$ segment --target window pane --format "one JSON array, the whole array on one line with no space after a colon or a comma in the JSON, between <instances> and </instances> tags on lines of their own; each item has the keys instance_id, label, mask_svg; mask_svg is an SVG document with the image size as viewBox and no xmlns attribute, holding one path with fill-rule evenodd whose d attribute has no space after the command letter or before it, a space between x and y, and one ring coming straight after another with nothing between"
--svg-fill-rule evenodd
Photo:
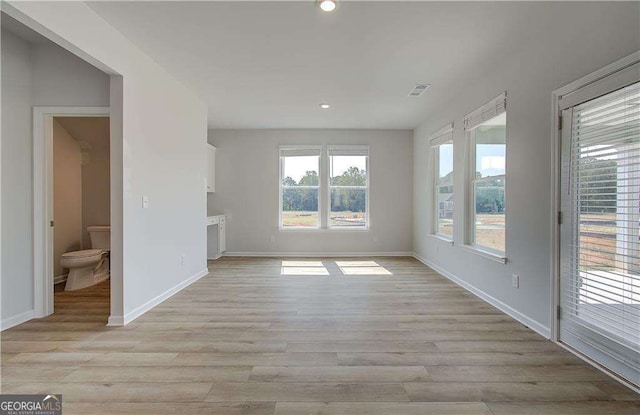
<instances>
[{"instance_id":1,"label":"window pane","mask_svg":"<svg viewBox=\"0 0 640 415\"><path fill-rule=\"evenodd\" d=\"M475 136L476 168L476 177L485 177L501 175L505 175L506 153L506 113L503 113L479 125L473 132Z\"/></svg>"},{"instance_id":2,"label":"window pane","mask_svg":"<svg viewBox=\"0 0 640 415\"><path fill-rule=\"evenodd\" d=\"M476 182L474 185L475 210L474 215L475 243L501 252L505 251L505 182L504 178L485 182Z\"/></svg>"},{"instance_id":3,"label":"window pane","mask_svg":"<svg viewBox=\"0 0 640 415\"><path fill-rule=\"evenodd\" d=\"M318 186L319 184L318 176L319 166L319 155L317 156L288 156L282 158L283 170L282 184L286 186L294 186L298 185L303 186Z\"/></svg>"},{"instance_id":4,"label":"window pane","mask_svg":"<svg viewBox=\"0 0 640 415\"><path fill-rule=\"evenodd\" d=\"M339 186L366 186L367 182L366 173L367 175L366 168L367 156L330 156L330 185Z\"/></svg>"},{"instance_id":5,"label":"window pane","mask_svg":"<svg viewBox=\"0 0 640 415\"><path fill-rule=\"evenodd\" d=\"M283 195L282 206L282 227L318 227L318 188L283 188L282 195Z\"/></svg>"},{"instance_id":6,"label":"window pane","mask_svg":"<svg viewBox=\"0 0 640 415\"><path fill-rule=\"evenodd\" d=\"M438 213L436 227L436 233L453 238L453 147L452 143L438 145L438 166L439 168L437 186L437 193Z\"/></svg>"},{"instance_id":7,"label":"window pane","mask_svg":"<svg viewBox=\"0 0 640 415\"><path fill-rule=\"evenodd\" d=\"M366 188L335 188L331 190L331 197L330 226L358 226L362 227L366 226Z\"/></svg>"}]
</instances>

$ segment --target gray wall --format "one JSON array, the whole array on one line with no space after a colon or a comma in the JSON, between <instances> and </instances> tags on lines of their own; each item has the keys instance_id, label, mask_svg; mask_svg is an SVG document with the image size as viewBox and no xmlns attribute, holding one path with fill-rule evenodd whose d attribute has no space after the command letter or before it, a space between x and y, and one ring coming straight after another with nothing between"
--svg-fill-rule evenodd
<instances>
[{"instance_id":1,"label":"gray wall","mask_svg":"<svg viewBox=\"0 0 640 415\"><path fill-rule=\"evenodd\" d=\"M404 130L209 130L209 142L217 147L216 164L216 193L208 195L208 214L224 213L228 216L227 227L227 252L232 253L391 253L412 252L412 132ZM312 231L278 231L279 159L278 146L287 144L368 144L370 148L370 213L371 229L367 231Z\"/></svg>"},{"instance_id":2,"label":"gray wall","mask_svg":"<svg viewBox=\"0 0 640 415\"><path fill-rule=\"evenodd\" d=\"M1 56L2 66L1 75L2 115L1 138L1 214L1 228L2 248L1 255L2 295L0 312L3 320L33 310L33 265L31 168L32 164L31 109L31 56L29 44L2 30L1 37Z\"/></svg>"},{"instance_id":3,"label":"gray wall","mask_svg":"<svg viewBox=\"0 0 640 415\"><path fill-rule=\"evenodd\" d=\"M442 102L414 132L414 249L419 256L509 307L541 332L548 330L550 322L551 270L551 223L554 217L550 204L552 172L551 92L640 48L639 4L630 3L607 3L573 6L569 4L559 6L539 28L516 55L506 56L490 72L481 74L473 84L460 85L459 90L452 90L449 102ZM463 241L465 145L463 116L506 90L507 94L507 160L506 203L507 213L506 248L508 263L503 265L462 249L460 245ZM455 122L454 141L455 231L455 245L451 246L428 236L432 211L431 195L426 191L429 182L428 141L429 135L451 121ZM511 287L511 274L520 274L520 289Z\"/></svg>"},{"instance_id":4,"label":"gray wall","mask_svg":"<svg viewBox=\"0 0 640 415\"><path fill-rule=\"evenodd\" d=\"M70 135L59 122L54 119L53 124L53 218L55 224L54 237L54 253L53 258L54 278L63 275L64 270L60 263L61 254L82 249L82 237L83 233L82 220L83 207L82 176L82 155L80 147L76 139Z\"/></svg>"}]
</instances>

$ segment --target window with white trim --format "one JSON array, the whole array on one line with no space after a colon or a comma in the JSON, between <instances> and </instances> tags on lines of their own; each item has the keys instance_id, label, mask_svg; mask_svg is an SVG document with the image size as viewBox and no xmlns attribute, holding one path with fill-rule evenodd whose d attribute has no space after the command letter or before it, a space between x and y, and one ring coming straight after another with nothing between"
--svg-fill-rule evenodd
<instances>
[{"instance_id":1,"label":"window with white trim","mask_svg":"<svg viewBox=\"0 0 640 415\"><path fill-rule=\"evenodd\" d=\"M446 239L453 240L453 234L454 218L453 213L454 209L453 168L453 122L433 134L430 140L433 164L433 222L432 233Z\"/></svg>"},{"instance_id":2,"label":"window with white trim","mask_svg":"<svg viewBox=\"0 0 640 415\"><path fill-rule=\"evenodd\" d=\"M506 202L505 193L506 171L506 93L504 93L465 117L465 133L467 138L469 153L468 199L467 208L467 242L471 245L503 256L506 248Z\"/></svg>"},{"instance_id":3,"label":"window with white trim","mask_svg":"<svg viewBox=\"0 0 640 415\"><path fill-rule=\"evenodd\" d=\"M368 162L369 150L368 146L329 146L327 150L329 166L328 172L329 202L329 209L328 228L352 227L367 228L369 223L368 216L368 192L369 185Z\"/></svg>"},{"instance_id":4,"label":"window with white trim","mask_svg":"<svg viewBox=\"0 0 640 415\"><path fill-rule=\"evenodd\" d=\"M280 146L279 186L280 190L279 229L369 229L369 146L364 145L294 146L287 146Z\"/></svg>"},{"instance_id":5,"label":"window with white trim","mask_svg":"<svg viewBox=\"0 0 640 415\"><path fill-rule=\"evenodd\" d=\"M295 147L284 146L280 148L280 206L279 224L281 228L320 228L320 205L319 201L320 195L320 166L321 146L299 146Z\"/></svg>"}]
</instances>

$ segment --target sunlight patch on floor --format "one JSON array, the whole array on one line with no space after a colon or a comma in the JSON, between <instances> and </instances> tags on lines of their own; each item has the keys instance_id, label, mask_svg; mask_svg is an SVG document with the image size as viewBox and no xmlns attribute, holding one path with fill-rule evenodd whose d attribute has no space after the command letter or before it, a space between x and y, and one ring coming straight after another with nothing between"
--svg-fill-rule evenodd
<instances>
[{"instance_id":1,"label":"sunlight patch on floor","mask_svg":"<svg viewBox=\"0 0 640 415\"><path fill-rule=\"evenodd\" d=\"M330 275L329 271L325 267L321 261L282 261L281 271L281 275L285 275L292 276L296 275L307 276L326 276Z\"/></svg>"},{"instance_id":2,"label":"sunlight patch on floor","mask_svg":"<svg viewBox=\"0 0 640 415\"><path fill-rule=\"evenodd\" d=\"M336 261L336 264L344 275L394 275L384 267L379 265L376 261Z\"/></svg>"}]
</instances>

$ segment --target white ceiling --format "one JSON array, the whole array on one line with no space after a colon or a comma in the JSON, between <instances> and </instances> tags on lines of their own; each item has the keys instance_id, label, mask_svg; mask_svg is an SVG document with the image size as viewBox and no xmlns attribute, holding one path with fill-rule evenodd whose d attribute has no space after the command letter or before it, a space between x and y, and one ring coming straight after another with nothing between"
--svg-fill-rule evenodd
<instances>
[{"instance_id":1,"label":"white ceiling","mask_svg":"<svg viewBox=\"0 0 640 415\"><path fill-rule=\"evenodd\" d=\"M90 2L92 8L162 66L197 92L209 105L209 128L343 128L410 129L418 125L439 100L447 100L450 94L492 67L502 58L513 53L531 35L527 29L536 26L557 7L549 3L522 3L348 2L342 2L333 14L322 13L315 5L313 0L294 2L155 2L142 1ZM406 97L416 83L429 83L433 85L419 98ZM321 110L318 105L322 102L331 103L331 110Z\"/></svg>"}]
</instances>

